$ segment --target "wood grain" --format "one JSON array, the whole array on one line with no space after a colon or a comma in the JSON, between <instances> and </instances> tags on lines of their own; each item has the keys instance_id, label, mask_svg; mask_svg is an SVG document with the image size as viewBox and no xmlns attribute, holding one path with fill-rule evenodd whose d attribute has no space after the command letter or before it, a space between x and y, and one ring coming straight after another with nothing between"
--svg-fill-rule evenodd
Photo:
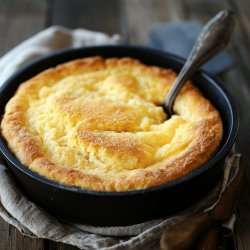
<instances>
[{"instance_id":1,"label":"wood grain","mask_svg":"<svg viewBox=\"0 0 250 250\"><path fill-rule=\"evenodd\" d=\"M249 1L244 0L239 2L237 1L227 0L227 6L232 9L233 9L236 15L237 20L237 24L232 40L231 52L233 55L235 61L235 65L233 69L226 74L222 76L224 81L227 82L226 85L233 96L235 101L238 108L240 124L238 139L237 141L241 151L245 157L245 161L248 167L250 163L250 157L246 157L250 151L249 136L248 130L250 118L250 112L247 112L247 108L250 104L250 97L249 76L250 78L249 66L248 68L250 62L249 58L250 50L249 46L250 38L250 29L249 25L250 21L250 16L246 14L249 13ZM248 169L247 173L249 182L250 180L250 172Z\"/></svg>"},{"instance_id":2,"label":"wood grain","mask_svg":"<svg viewBox=\"0 0 250 250\"><path fill-rule=\"evenodd\" d=\"M44 26L46 18L46 4L45 0L38 1L28 0L13 0L9 1L1 0L0 3L0 29L1 33L0 40L0 56L4 53L32 35L40 31Z\"/></svg>"},{"instance_id":3,"label":"wood grain","mask_svg":"<svg viewBox=\"0 0 250 250\"><path fill-rule=\"evenodd\" d=\"M39 1L25 0L16 0L8 1L0 0L0 30L1 34L0 39L0 56L30 36L40 31L44 26L46 18L46 2L43 0ZM22 236L15 228L9 225L0 218L0 250L33 249L39 250L44 248L43 239L34 239Z\"/></svg>"},{"instance_id":4,"label":"wood grain","mask_svg":"<svg viewBox=\"0 0 250 250\"><path fill-rule=\"evenodd\" d=\"M168 20L168 16L166 11L167 9L166 0L151 1L153 0L126 0L121 2L122 15L123 19L123 24L126 28L127 33L127 42L131 44L145 44L147 40L148 33L154 24L159 22Z\"/></svg>"},{"instance_id":5,"label":"wood grain","mask_svg":"<svg viewBox=\"0 0 250 250\"><path fill-rule=\"evenodd\" d=\"M44 1L40 1L37 5L32 1L0 1L0 28L1 32L0 41L0 54L2 54L19 43L23 40L34 34L43 28L45 19L45 5ZM34 249L43 249L43 240L32 239L27 237L23 237L15 228L0 220L0 249L18 249L21 245L25 249L31 249L30 246ZM15 8L12 8L14 4Z\"/></svg>"},{"instance_id":6,"label":"wood grain","mask_svg":"<svg viewBox=\"0 0 250 250\"><path fill-rule=\"evenodd\" d=\"M235 63L233 68L219 76L221 83L232 95L238 108L240 124L239 135L237 141L239 148L243 154L245 166L250 166L250 148L248 127L250 123L250 113L247 108L250 107L250 84L248 83L250 78L249 64L250 46L250 4L248 0L225 0L221 1L215 0L157 0L77 0L42 0L38 1L30 0L0 0L0 56L7 51L25 39L39 31L46 26L55 25L61 25L71 28L83 28L105 32L109 34L120 33L124 38L127 43L145 45L148 39L148 33L157 23L162 22L185 20L199 20L204 23L223 8L228 8L234 11L237 17L237 24L229 49ZM78 248L60 243L56 243L48 240L34 239L22 236L17 230L0 219L0 250L27 250L31 249L40 250L74 250ZM249 184L245 182L241 195L240 202L237 211L238 218L236 223L235 234L235 241L239 250L245 250L250 249L250 199ZM247 172L248 181L250 181L250 169Z\"/></svg>"},{"instance_id":7,"label":"wood grain","mask_svg":"<svg viewBox=\"0 0 250 250\"><path fill-rule=\"evenodd\" d=\"M83 28L98 31L104 32L108 34L111 34L120 32L120 21L118 17L120 10L119 1L115 0L94 0L75 0L71 1L67 0L53 0L48 2L50 11L49 21L48 25L61 25L70 28Z\"/></svg>"}]
</instances>

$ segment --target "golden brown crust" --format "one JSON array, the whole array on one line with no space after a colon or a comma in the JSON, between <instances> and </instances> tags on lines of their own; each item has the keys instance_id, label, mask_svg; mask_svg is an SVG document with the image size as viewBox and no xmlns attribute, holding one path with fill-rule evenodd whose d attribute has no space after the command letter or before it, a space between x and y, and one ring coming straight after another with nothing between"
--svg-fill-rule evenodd
<instances>
[{"instance_id":1,"label":"golden brown crust","mask_svg":"<svg viewBox=\"0 0 250 250\"><path fill-rule=\"evenodd\" d=\"M147 66L132 58L120 58L104 59L100 57L93 57L72 61L47 70L32 78L21 85L15 95L7 104L5 114L1 124L2 133L7 141L10 148L21 162L33 171L47 178L63 184L89 190L108 191L124 191L147 188L162 184L181 177L196 169L210 158L218 148L222 137L222 124L219 114L208 100L203 97L197 88L193 86L190 82L186 83L177 98L174 107L176 114L172 118L167 120L162 108L156 105L163 103L168 92L175 78L175 73L170 70L151 66Z\"/></svg>"}]
</instances>

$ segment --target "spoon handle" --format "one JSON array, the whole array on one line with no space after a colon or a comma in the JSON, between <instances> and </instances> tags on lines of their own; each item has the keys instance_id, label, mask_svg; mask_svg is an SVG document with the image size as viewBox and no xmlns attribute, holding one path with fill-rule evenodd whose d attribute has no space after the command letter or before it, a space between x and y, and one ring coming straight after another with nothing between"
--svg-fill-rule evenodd
<instances>
[{"instance_id":1,"label":"spoon handle","mask_svg":"<svg viewBox=\"0 0 250 250\"><path fill-rule=\"evenodd\" d=\"M225 48L229 41L232 32L234 27L234 16L233 12L227 10L223 10L211 19L203 28L200 34L197 39L195 44L190 54L173 85L167 97L165 102L165 106L170 117L173 113L173 104L175 99L182 87L185 82L206 62L223 49Z\"/></svg>"}]
</instances>

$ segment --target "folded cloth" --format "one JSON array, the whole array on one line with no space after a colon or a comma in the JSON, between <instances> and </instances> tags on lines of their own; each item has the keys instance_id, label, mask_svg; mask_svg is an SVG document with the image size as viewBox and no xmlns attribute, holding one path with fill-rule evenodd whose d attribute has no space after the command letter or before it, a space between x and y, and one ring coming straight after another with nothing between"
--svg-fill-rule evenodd
<instances>
[{"instance_id":1,"label":"folded cloth","mask_svg":"<svg viewBox=\"0 0 250 250\"><path fill-rule=\"evenodd\" d=\"M197 37L201 31L203 24L197 21L181 21L179 22L172 22L160 23L156 25L150 30L148 43L151 47L163 50L170 53L175 54L186 59L191 51ZM224 50L205 64L202 68L210 73L219 73L229 68L233 65L233 60L229 53L225 50Z\"/></svg>"},{"instance_id":2,"label":"folded cloth","mask_svg":"<svg viewBox=\"0 0 250 250\"><path fill-rule=\"evenodd\" d=\"M240 155L233 151L228 157L225 163L224 170L224 177L210 193L195 205L187 210L170 217L158 219L134 225L121 227L98 227L61 221L51 216L45 211L27 199L21 192L16 185L9 171L5 166L4 161L0 162L0 215L5 221L14 226L24 235L31 237L43 238L65 243L84 249L114 249L159 249L160 238L163 232L181 223L189 220L190 216L200 213L206 213L213 210L221 199L229 184L233 182L238 172ZM76 47L85 45L104 44L115 44L120 41L119 36L115 36L109 37L105 34L88 31L80 29L72 31L61 27L51 27L34 36L15 48L0 59L0 83L2 83L20 66L37 57L59 49L70 47ZM225 220L223 225L232 231L234 217L229 219L229 223Z\"/></svg>"}]
</instances>

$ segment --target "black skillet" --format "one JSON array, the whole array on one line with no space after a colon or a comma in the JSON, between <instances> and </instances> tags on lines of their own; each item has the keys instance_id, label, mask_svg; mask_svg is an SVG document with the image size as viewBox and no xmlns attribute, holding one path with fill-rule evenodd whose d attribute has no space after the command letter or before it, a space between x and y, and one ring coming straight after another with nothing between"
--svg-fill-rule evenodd
<instances>
[{"instance_id":1,"label":"black skillet","mask_svg":"<svg viewBox=\"0 0 250 250\"><path fill-rule=\"evenodd\" d=\"M195 84L220 112L223 121L224 131L224 137L221 146L216 155L210 160L198 169L186 176L174 181L149 189L125 192L101 192L82 190L76 188L64 186L44 178L32 172L21 164L9 150L5 141L0 137L0 151L14 177L17 184L27 197L50 213L57 217L80 223L103 226L128 225L166 216L186 208L202 197L215 185L222 173L222 168L224 160L235 140L238 128L238 121L236 109L232 99L228 92L219 85L217 81L208 74L201 71L192 78ZM159 66L173 69L179 71L185 61L177 56L144 47L126 46L101 46L99 47L88 47L77 49L64 50L42 58L24 67L13 75L4 85L0 90L0 117L4 112L4 107L9 99L13 96L19 84L40 72L48 68L67 61L78 58L100 55L104 57L123 57L127 56L137 58L146 64Z\"/></svg>"}]
</instances>

